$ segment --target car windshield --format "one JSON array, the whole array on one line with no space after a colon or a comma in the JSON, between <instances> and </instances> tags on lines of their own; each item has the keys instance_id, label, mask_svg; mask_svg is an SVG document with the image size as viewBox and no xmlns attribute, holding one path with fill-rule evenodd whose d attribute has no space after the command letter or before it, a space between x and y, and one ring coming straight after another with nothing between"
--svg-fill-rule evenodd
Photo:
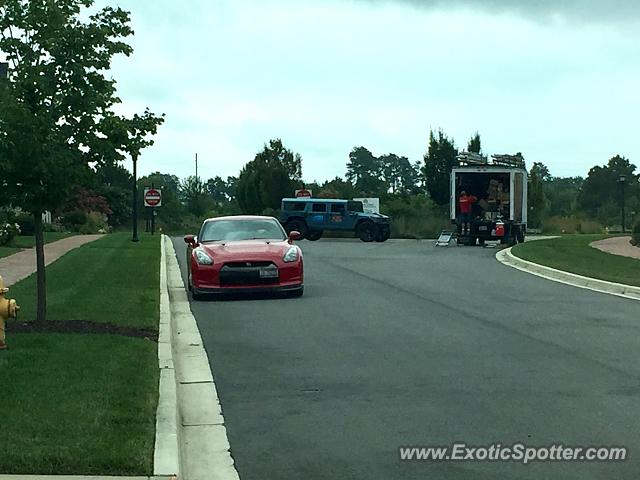
<instances>
[{"instance_id":1,"label":"car windshield","mask_svg":"<svg viewBox=\"0 0 640 480\"><path fill-rule=\"evenodd\" d=\"M200 242L221 241L262 240L282 240L286 239L285 233L281 226L275 220L265 219L231 219L229 220L215 220L207 222L203 225L202 231L200 237Z\"/></svg>"}]
</instances>

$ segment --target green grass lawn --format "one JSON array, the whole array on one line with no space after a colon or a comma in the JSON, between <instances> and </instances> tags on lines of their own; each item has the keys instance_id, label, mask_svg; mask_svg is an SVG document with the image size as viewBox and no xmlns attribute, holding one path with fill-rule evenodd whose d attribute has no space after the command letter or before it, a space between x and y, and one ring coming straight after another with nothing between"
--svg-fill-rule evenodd
<instances>
[{"instance_id":1,"label":"green grass lawn","mask_svg":"<svg viewBox=\"0 0 640 480\"><path fill-rule=\"evenodd\" d=\"M47 268L47 288L48 316L50 320L86 320L138 327L157 328L159 315L160 235L141 235L140 243L131 243L129 233L115 233L73 250ZM21 308L20 317L24 320L35 320L36 303L35 274L11 288L12 297L18 299Z\"/></svg>"},{"instance_id":2,"label":"green grass lawn","mask_svg":"<svg viewBox=\"0 0 640 480\"><path fill-rule=\"evenodd\" d=\"M157 344L150 340L115 335L38 333L24 334L12 333L9 322L7 334L8 351L0 351L0 376L2 415L0 426L0 473L123 475L152 475L155 433L155 414L158 390ZM72 251L47 268L49 312L50 321L79 319L158 329L160 236L142 235L139 244L130 243L127 233L110 235ZM11 287L10 296L17 299L22 308L20 320L33 319L35 310L35 280L33 275Z\"/></svg>"},{"instance_id":3,"label":"green grass lawn","mask_svg":"<svg viewBox=\"0 0 640 480\"><path fill-rule=\"evenodd\" d=\"M589 246L590 243L607 237L603 235L567 235L559 238L535 241L519 244L512 248L512 253L521 258L539 264L589 277L625 284L640 286L640 260L606 253Z\"/></svg>"},{"instance_id":4,"label":"green grass lawn","mask_svg":"<svg viewBox=\"0 0 640 480\"><path fill-rule=\"evenodd\" d=\"M35 247L35 236L19 236L14 238L10 245L0 247L0 258L8 256L18 252L24 249ZM44 237L46 243L53 242L74 235L73 233L51 232L45 232Z\"/></svg>"}]
</instances>

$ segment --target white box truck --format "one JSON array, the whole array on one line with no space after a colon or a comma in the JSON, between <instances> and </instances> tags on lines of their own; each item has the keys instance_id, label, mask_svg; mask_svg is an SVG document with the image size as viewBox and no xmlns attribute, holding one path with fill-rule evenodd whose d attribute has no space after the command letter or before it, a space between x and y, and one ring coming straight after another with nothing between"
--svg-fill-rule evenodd
<instances>
[{"instance_id":1,"label":"white box truck","mask_svg":"<svg viewBox=\"0 0 640 480\"><path fill-rule=\"evenodd\" d=\"M457 228L457 242L467 245L484 244L486 240L498 240L502 243L511 245L524 241L527 222L527 189L528 179L523 158L519 154L514 156L510 155L493 155L493 163L479 161L467 162L468 157L461 155L459 159L463 165L452 169L450 180L450 214L452 222ZM466 217L461 215L459 199L463 191L468 195L476 198L471 204L471 213ZM463 230L463 223L467 224Z\"/></svg>"}]
</instances>

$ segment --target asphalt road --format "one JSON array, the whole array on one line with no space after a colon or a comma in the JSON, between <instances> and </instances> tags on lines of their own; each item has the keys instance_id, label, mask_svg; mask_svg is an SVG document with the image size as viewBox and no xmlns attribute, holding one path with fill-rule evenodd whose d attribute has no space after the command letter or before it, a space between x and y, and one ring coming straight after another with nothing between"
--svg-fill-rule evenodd
<instances>
[{"instance_id":1,"label":"asphalt road","mask_svg":"<svg viewBox=\"0 0 640 480\"><path fill-rule=\"evenodd\" d=\"M242 480L317 479L606 479L637 479L640 475L640 302L601 294L553 282L506 267L494 260L495 250L476 247L435 248L430 241L394 241L378 244L323 239L318 242L300 242L305 256L305 297L298 299L264 298L191 303L210 358L226 421L233 457ZM529 445L628 446L630 459L621 463L540 463L530 464L487 462L400 462L397 447L447 445L459 440L474 445L525 443ZM183 269L185 244L179 239L174 242Z\"/></svg>"}]
</instances>

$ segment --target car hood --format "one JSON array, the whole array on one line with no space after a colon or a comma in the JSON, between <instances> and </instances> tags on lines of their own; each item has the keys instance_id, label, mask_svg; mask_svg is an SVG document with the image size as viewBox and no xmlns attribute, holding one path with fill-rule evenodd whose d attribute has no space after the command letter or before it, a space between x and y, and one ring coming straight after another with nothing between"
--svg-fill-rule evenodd
<instances>
[{"instance_id":1,"label":"car hood","mask_svg":"<svg viewBox=\"0 0 640 480\"><path fill-rule=\"evenodd\" d=\"M259 259L281 259L291 245L286 241L274 241L268 242L260 240L252 240L248 241L236 241L224 243L213 243L203 244L199 247L202 248L216 261L244 260Z\"/></svg>"}]
</instances>

